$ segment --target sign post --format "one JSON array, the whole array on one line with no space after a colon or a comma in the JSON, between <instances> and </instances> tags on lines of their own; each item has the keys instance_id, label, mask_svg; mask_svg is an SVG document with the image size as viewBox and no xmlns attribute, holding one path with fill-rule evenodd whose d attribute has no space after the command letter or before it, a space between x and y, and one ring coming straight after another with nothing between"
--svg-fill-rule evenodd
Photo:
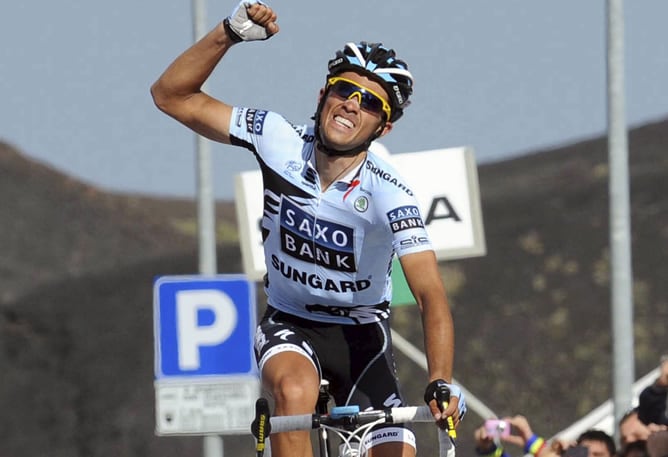
<instances>
[{"instance_id":1,"label":"sign post","mask_svg":"<svg viewBox=\"0 0 668 457\"><path fill-rule=\"evenodd\" d=\"M254 415L254 403L260 393L259 380L253 353L253 337L256 323L255 286L242 275L217 275L208 277L200 276L164 276L157 279L154 285L156 435L198 435L247 434Z\"/></svg>"}]
</instances>

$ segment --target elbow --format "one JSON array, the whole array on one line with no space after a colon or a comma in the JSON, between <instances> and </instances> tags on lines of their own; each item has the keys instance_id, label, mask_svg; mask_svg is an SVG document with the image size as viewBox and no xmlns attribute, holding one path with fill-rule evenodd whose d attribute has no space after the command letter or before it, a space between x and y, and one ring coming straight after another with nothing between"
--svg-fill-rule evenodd
<instances>
[{"instance_id":1,"label":"elbow","mask_svg":"<svg viewBox=\"0 0 668 457\"><path fill-rule=\"evenodd\" d=\"M161 111L167 113L169 105L169 98L167 94L161 86L160 81L157 81L151 86L150 91L151 96L156 107Z\"/></svg>"},{"instance_id":2,"label":"elbow","mask_svg":"<svg viewBox=\"0 0 668 457\"><path fill-rule=\"evenodd\" d=\"M189 97L185 97L172 89L160 79L151 86L150 91L151 96L155 105L160 111L181 122L185 122L188 112L189 102L188 104Z\"/></svg>"}]
</instances>

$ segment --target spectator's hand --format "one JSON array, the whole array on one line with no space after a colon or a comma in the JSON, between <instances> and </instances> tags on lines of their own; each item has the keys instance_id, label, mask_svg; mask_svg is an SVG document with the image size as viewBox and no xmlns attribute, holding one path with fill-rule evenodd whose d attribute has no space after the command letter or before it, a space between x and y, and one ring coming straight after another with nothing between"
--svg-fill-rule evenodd
<instances>
[{"instance_id":1,"label":"spectator's hand","mask_svg":"<svg viewBox=\"0 0 668 457\"><path fill-rule=\"evenodd\" d=\"M527 418L521 415L517 415L515 416L502 418L511 424L511 434L507 436L502 436L501 440L519 447L524 448L528 440L534 435Z\"/></svg>"},{"instance_id":2,"label":"spectator's hand","mask_svg":"<svg viewBox=\"0 0 668 457\"><path fill-rule=\"evenodd\" d=\"M233 42L247 41L265 40L278 33L279 28L276 22L277 16L268 6L258 1L242 1L237 6L230 16L224 21L227 32Z\"/></svg>"},{"instance_id":3,"label":"spectator's hand","mask_svg":"<svg viewBox=\"0 0 668 457\"><path fill-rule=\"evenodd\" d=\"M536 457L559 457L561 456L561 452L556 450L551 446L545 446L537 455Z\"/></svg>"},{"instance_id":4,"label":"spectator's hand","mask_svg":"<svg viewBox=\"0 0 668 457\"><path fill-rule=\"evenodd\" d=\"M654 433L656 432L668 430L668 426L663 424L662 424L651 423L647 425L647 427L650 433Z\"/></svg>"},{"instance_id":5,"label":"spectator's hand","mask_svg":"<svg viewBox=\"0 0 668 457\"><path fill-rule=\"evenodd\" d=\"M486 429L484 425L474 430L474 437L476 448L483 453L487 453L491 452L495 444L493 437L488 434Z\"/></svg>"},{"instance_id":6,"label":"spectator's hand","mask_svg":"<svg viewBox=\"0 0 668 457\"><path fill-rule=\"evenodd\" d=\"M573 447L577 446L577 442L572 440L571 441L559 438L554 438L549 446L556 452L561 455L567 450Z\"/></svg>"},{"instance_id":7,"label":"spectator's hand","mask_svg":"<svg viewBox=\"0 0 668 457\"><path fill-rule=\"evenodd\" d=\"M657 384L664 386L668 386L668 360L667 356L665 356L661 358L660 367L659 366L660 370L659 376L657 380Z\"/></svg>"}]
</instances>

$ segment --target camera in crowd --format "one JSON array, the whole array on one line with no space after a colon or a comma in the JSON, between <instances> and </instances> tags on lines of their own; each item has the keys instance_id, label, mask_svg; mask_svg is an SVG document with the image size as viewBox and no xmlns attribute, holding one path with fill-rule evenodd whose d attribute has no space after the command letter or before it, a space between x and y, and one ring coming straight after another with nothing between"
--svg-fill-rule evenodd
<instances>
[{"instance_id":1,"label":"camera in crowd","mask_svg":"<svg viewBox=\"0 0 668 457\"><path fill-rule=\"evenodd\" d=\"M509 436L511 433L511 424L507 421L496 419L489 419L485 421L484 425L487 435L493 438L497 438Z\"/></svg>"}]
</instances>

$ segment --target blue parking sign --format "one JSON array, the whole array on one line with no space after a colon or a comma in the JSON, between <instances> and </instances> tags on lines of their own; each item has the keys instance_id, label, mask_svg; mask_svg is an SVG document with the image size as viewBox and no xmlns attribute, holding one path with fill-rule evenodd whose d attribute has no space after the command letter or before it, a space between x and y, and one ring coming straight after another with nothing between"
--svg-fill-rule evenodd
<instances>
[{"instance_id":1,"label":"blue parking sign","mask_svg":"<svg viewBox=\"0 0 668 457\"><path fill-rule=\"evenodd\" d=\"M214 276L164 276L157 279L154 284L155 367L156 379L198 376L257 375L253 351L253 338L256 322L255 292L254 285L241 275L218 275Z\"/></svg>"}]
</instances>

